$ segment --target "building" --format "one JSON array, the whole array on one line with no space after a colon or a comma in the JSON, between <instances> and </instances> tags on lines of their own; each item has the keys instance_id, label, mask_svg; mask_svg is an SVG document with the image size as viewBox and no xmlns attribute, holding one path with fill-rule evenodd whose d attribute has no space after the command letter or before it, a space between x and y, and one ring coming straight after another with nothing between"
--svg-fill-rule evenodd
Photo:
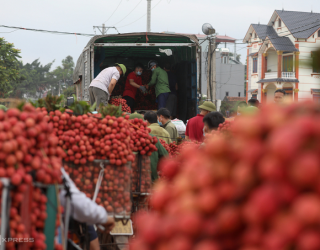
<instances>
[{"instance_id":1,"label":"building","mask_svg":"<svg viewBox=\"0 0 320 250\"><path fill-rule=\"evenodd\" d=\"M244 85L245 83L245 65L237 61L232 57L229 56L229 49L222 48L216 50L216 73L215 71L216 79L216 100L222 100L226 97L245 97Z\"/></svg>"},{"instance_id":2,"label":"building","mask_svg":"<svg viewBox=\"0 0 320 250\"><path fill-rule=\"evenodd\" d=\"M244 89L245 79L245 67L242 63L237 61L235 56L236 52L236 39L228 36L217 35L215 38L215 47L217 48L221 43L225 48L216 49L215 54L215 71L213 74L215 81L216 89L215 94L216 92L215 100L223 100L226 96L239 97L244 97L245 95ZM201 94L210 97L207 93L209 92L207 88L208 84L207 74L208 70L208 50L209 42L206 35L202 35L198 34L197 37L202 47L202 63L201 67L202 71L201 86ZM226 44L234 44L234 51L229 51ZM230 58L230 52L234 54Z\"/></svg>"},{"instance_id":3,"label":"building","mask_svg":"<svg viewBox=\"0 0 320 250\"><path fill-rule=\"evenodd\" d=\"M311 99L319 101L320 95L320 73L307 62L312 60L312 53L320 48L320 13L277 10L275 10L268 24L251 24L245 36L244 41L247 45L247 88L246 99L256 98L263 103L273 100L274 93L276 89L284 89L292 99L301 101Z\"/></svg>"},{"instance_id":4,"label":"building","mask_svg":"<svg viewBox=\"0 0 320 250\"><path fill-rule=\"evenodd\" d=\"M197 37L201 46L202 53L201 58L201 65L198 65L198 70L201 70L201 79L198 91L202 96L206 95L209 100L210 98L210 91L214 93L215 91L215 97L211 98L214 100L221 100L225 98L225 96L240 97L245 97L245 93L244 89L245 85L245 67L242 63L237 61L235 56L236 52L236 39L225 35L216 35L214 39L216 48L220 45L224 45L225 48L216 49L214 54L215 60L213 63L212 81L216 88L214 92L212 89L208 90L209 83L208 76L208 50L209 44L208 35L196 34ZM234 51L230 51L226 48L228 44L234 44ZM175 32L162 32L164 33L175 34ZM232 57L230 57L230 53L234 53Z\"/></svg>"}]
</instances>

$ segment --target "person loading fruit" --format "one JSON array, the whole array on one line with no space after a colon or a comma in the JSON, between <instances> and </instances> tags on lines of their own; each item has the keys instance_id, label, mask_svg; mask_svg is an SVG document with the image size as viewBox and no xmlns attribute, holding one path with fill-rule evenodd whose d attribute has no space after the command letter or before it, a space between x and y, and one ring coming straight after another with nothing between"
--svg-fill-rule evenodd
<instances>
[{"instance_id":1,"label":"person loading fruit","mask_svg":"<svg viewBox=\"0 0 320 250\"><path fill-rule=\"evenodd\" d=\"M204 125L203 120L204 116L211 112L216 111L216 107L215 106L212 102L206 101L203 104L198 107L200 110L200 114L199 114L195 117L191 118L188 122L186 128L185 136L186 140L191 140L201 142L203 142L204 137L203 136L203 131Z\"/></svg>"},{"instance_id":2,"label":"person loading fruit","mask_svg":"<svg viewBox=\"0 0 320 250\"><path fill-rule=\"evenodd\" d=\"M152 152L151 157L150 155L151 169L151 174L152 182L156 181L158 178L158 164L161 158L164 157L168 156L168 152L167 151L162 145L160 142L158 137L157 137L158 139L157 143L154 145L157 147L157 151ZM129 119L131 120L136 118L144 120L144 118L141 114L135 113L134 113L130 115ZM157 136L155 135L151 133L150 133L151 136Z\"/></svg>"},{"instance_id":3,"label":"person loading fruit","mask_svg":"<svg viewBox=\"0 0 320 250\"><path fill-rule=\"evenodd\" d=\"M109 67L101 71L98 75L91 83L89 87L89 95L90 103L92 106L95 102L98 110L101 103L105 105L107 105L108 102L114 88L121 75L125 75L126 71L126 69L125 65L121 64L117 64L113 67Z\"/></svg>"},{"instance_id":4,"label":"person loading fruit","mask_svg":"<svg viewBox=\"0 0 320 250\"><path fill-rule=\"evenodd\" d=\"M170 92L168 76L167 72L159 67L158 68L158 63L155 61L151 60L148 64L148 68L152 71L152 75L151 80L147 86L146 87L148 90L149 86L155 85L156 101L158 104L158 110L161 108L165 108L166 106L167 101Z\"/></svg>"},{"instance_id":5,"label":"person loading fruit","mask_svg":"<svg viewBox=\"0 0 320 250\"><path fill-rule=\"evenodd\" d=\"M123 95L123 100L124 98L127 102L127 104L130 108L132 113L134 112L135 102L135 98L137 90L138 89L140 89L143 93L146 91L146 87L144 86L142 86L142 81L141 77L143 70L143 65L139 63L135 65L135 70L129 74L126 80L125 89Z\"/></svg>"}]
</instances>

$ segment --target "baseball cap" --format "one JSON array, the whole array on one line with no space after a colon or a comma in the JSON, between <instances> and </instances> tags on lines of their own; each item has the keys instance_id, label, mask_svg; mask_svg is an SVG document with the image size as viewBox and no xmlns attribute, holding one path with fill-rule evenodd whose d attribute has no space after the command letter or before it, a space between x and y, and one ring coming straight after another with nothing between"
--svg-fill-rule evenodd
<instances>
[{"instance_id":1,"label":"baseball cap","mask_svg":"<svg viewBox=\"0 0 320 250\"><path fill-rule=\"evenodd\" d=\"M206 110L211 112L216 111L216 108L215 104L211 103L213 102L206 101L201 105L199 106L199 110L200 109Z\"/></svg>"},{"instance_id":2,"label":"baseball cap","mask_svg":"<svg viewBox=\"0 0 320 250\"><path fill-rule=\"evenodd\" d=\"M136 113L131 114L129 117L130 121L131 120L136 118L144 120L144 116L140 114L135 112Z\"/></svg>"},{"instance_id":3,"label":"baseball cap","mask_svg":"<svg viewBox=\"0 0 320 250\"><path fill-rule=\"evenodd\" d=\"M117 64L119 63L115 64L117 65L122 69L123 73L124 76L126 72L126 68L125 65L121 64Z\"/></svg>"}]
</instances>

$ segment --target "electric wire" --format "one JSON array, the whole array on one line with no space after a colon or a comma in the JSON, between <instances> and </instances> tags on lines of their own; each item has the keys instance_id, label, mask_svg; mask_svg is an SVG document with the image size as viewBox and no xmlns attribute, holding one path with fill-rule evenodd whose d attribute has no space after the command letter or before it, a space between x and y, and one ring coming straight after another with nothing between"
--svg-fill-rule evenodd
<instances>
[{"instance_id":1,"label":"electric wire","mask_svg":"<svg viewBox=\"0 0 320 250\"><path fill-rule=\"evenodd\" d=\"M133 12L140 4L143 0L142 0L128 13L130 14L128 14L122 19L118 22L114 24L114 26L120 23L121 22Z\"/></svg>"},{"instance_id":2,"label":"electric wire","mask_svg":"<svg viewBox=\"0 0 320 250\"><path fill-rule=\"evenodd\" d=\"M138 21L147 15L147 13L145 14L139 18L132 22L123 26L122 26L118 28L122 28L130 25ZM159 5L159 3L163 0L161 0L150 10L152 10Z\"/></svg>"},{"instance_id":3,"label":"electric wire","mask_svg":"<svg viewBox=\"0 0 320 250\"><path fill-rule=\"evenodd\" d=\"M0 27L15 29L20 30L34 31L36 32L49 33L59 35L71 35L88 36L95 36L95 34L87 34L81 33L67 32L53 31L37 29L27 28L18 27L12 26L0 25Z\"/></svg>"},{"instance_id":4,"label":"electric wire","mask_svg":"<svg viewBox=\"0 0 320 250\"><path fill-rule=\"evenodd\" d=\"M120 2L114 11L111 15L104 23L105 23L110 20L110 19L114 14L117 10L121 4L123 0L120 1Z\"/></svg>"}]
</instances>

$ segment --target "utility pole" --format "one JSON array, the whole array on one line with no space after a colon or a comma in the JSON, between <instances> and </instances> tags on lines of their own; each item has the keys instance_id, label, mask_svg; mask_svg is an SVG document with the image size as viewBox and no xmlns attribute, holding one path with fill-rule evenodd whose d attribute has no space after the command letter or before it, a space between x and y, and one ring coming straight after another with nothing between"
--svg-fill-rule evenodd
<instances>
[{"instance_id":1,"label":"utility pole","mask_svg":"<svg viewBox=\"0 0 320 250\"><path fill-rule=\"evenodd\" d=\"M112 26L108 27L104 25L106 24L103 23L102 26L93 26L94 30L95 28L99 28L98 29L101 33L102 35L106 35L108 30L111 29L115 29L119 34L119 32L116 27Z\"/></svg>"},{"instance_id":2,"label":"utility pole","mask_svg":"<svg viewBox=\"0 0 320 250\"><path fill-rule=\"evenodd\" d=\"M213 103L216 99L216 66L215 39L212 35L209 39L208 58L208 67L207 90L207 96Z\"/></svg>"},{"instance_id":3,"label":"utility pole","mask_svg":"<svg viewBox=\"0 0 320 250\"><path fill-rule=\"evenodd\" d=\"M147 0L147 32L151 32L151 0Z\"/></svg>"}]
</instances>

